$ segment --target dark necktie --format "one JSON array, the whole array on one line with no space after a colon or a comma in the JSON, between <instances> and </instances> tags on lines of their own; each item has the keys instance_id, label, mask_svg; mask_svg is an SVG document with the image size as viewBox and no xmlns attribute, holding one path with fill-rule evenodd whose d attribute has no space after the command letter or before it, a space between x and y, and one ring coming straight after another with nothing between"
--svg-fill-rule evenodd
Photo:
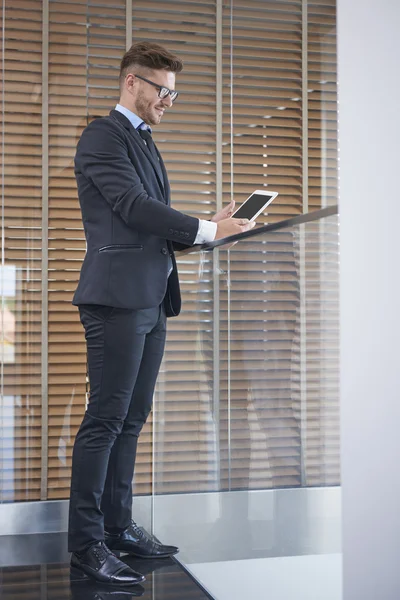
<instances>
[{"instance_id":1,"label":"dark necktie","mask_svg":"<svg viewBox=\"0 0 400 600\"><path fill-rule=\"evenodd\" d=\"M154 142L150 133L147 129L140 129L138 130L139 134L146 143L147 146L154 159L158 162L159 161L158 156Z\"/></svg>"},{"instance_id":2,"label":"dark necktie","mask_svg":"<svg viewBox=\"0 0 400 600\"><path fill-rule=\"evenodd\" d=\"M154 142L150 133L147 129L138 129L139 134L146 144L156 164L162 183L164 180L163 175L160 163L159 158Z\"/></svg>"}]
</instances>

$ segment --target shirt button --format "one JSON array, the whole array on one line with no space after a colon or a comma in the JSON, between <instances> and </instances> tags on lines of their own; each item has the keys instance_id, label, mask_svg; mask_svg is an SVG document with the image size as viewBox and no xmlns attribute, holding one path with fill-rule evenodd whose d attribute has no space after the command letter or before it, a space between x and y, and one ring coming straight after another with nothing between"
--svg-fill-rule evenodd
<instances>
[{"instance_id":1,"label":"shirt button","mask_svg":"<svg viewBox=\"0 0 400 600\"><path fill-rule=\"evenodd\" d=\"M168 252L167 248L162 248L161 251L161 253L165 255L169 253Z\"/></svg>"}]
</instances>

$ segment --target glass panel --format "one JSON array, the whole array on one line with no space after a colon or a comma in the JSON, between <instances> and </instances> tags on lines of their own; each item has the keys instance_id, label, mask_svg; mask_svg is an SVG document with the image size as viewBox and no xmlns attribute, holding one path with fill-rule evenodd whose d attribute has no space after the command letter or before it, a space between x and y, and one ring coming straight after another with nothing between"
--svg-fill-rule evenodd
<instances>
[{"instance_id":1,"label":"glass panel","mask_svg":"<svg viewBox=\"0 0 400 600\"><path fill-rule=\"evenodd\" d=\"M191 400L191 419L179 410L179 400L166 392L155 401L154 447L156 470L154 481L154 532L164 541L181 545L179 558L218 600L227 597L232 574L228 574L229 561L236 561L235 568L247 573L249 559L259 558L262 574L269 566L268 557L284 557L288 570L294 574L299 565L294 559L302 556L307 566L309 558L318 554L322 571L333 580L333 589L339 589L340 573L338 555L340 551L339 440L338 219L334 216L300 226L260 234L214 252L214 273L219 283L219 300L215 299L214 309L187 330L187 344L192 343L197 361L198 379L185 387L183 398ZM182 493L168 495L167 472L180 469L182 449L177 439L168 438L172 425L165 407L175 406L174 429L180 419L190 462L182 477ZM208 265L200 274L199 290L212 264L211 253L187 255L184 265ZM219 330L217 354L211 352L211 331ZM317 583L304 575L303 589L313 589ZM277 589L283 590L287 577L283 572L276 582ZM219 395L215 387L219 378Z\"/></svg>"},{"instance_id":2,"label":"glass panel","mask_svg":"<svg viewBox=\"0 0 400 600\"><path fill-rule=\"evenodd\" d=\"M182 287L192 291L178 319L169 319L166 351L158 379L154 407L155 430L153 439L154 451L154 489L157 494L207 492L219 490L218 427L218 415L214 408L215 394L213 379L214 371L215 348L213 343L215 318L213 297L211 291L214 262L212 253L188 255L179 259L179 268Z\"/></svg>"},{"instance_id":3,"label":"glass panel","mask_svg":"<svg viewBox=\"0 0 400 600\"><path fill-rule=\"evenodd\" d=\"M327 597L340 598L340 537L339 484L340 478L338 384L338 221L336 217L261 235L213 252L213 309L207 331L213 330L212 349L200 344L200 380L209 365L208 404L196 403L197 383L193 382L179 403L165 395L163 409L172 401L178 416L189 404L198 428L176 424L188 449L200 455L202 422L212 423L204 461L198 460L196 472L186 470L190 482L198 478L198 492L183 479L167 496L161 465L154 479L154 532L164 541L182 546L179 557L218 600L260 596L259 590L265 588L265 575L272 563L264 561L269 557L304 557L304 569L297 560L285 562L281 573L274 562L270 577L276 572L274 596L289 600L302 589L304 596ZM280 194L257 223L272 223L337 202L337 122L335 0L308 3L251 2L251 6L236 0L222 6L222 162L223 198L242 202L256 187L276 190ZM154 455L157 462L167 450L165 443L166 414L155 399ZM183 462L179 444L168 447L169 463ZM303 573L320 571L329 582L300 576L296 569ZM216 482L215 492L207 494L204 481ZM259 559L252 576L249 572L249 558ZM205 336L196 326L196 338ZM304 47L309 52L304 63Z\"/></svg>"},{"instance_id":4,"label":"glass panel","mask_svg":"<svg viewBox=\"0 0 400 600\"><path fill-rule=\"evenodd\" d=\"M224 200L230 197L240 204L256 189L268 188L280 194L268 208L268 215L262 213L257 220L259 224L276 222L301 213L303 208L302 171L303 167L302 146L302 16L304 1L293 0L289 3L272 1L255 1L250 3L243 0L231 0L223 4L223 23L222 27L223 43L223 81L222 102L223 124L223 186Z\"/></svg>"},{"instance_id":5,"label":"glass panel","mask_svg":"<svg viewBox=\"0 0 400 600\"><path fill-rule=\"evenodd\" d=\"M49 251L49 441L48 499L61 499L69 497L71 459L73 443L85 411L86 377L86 346L77 308L70 303L76 287L86 247L74 174L74 160L76 145L84 128L95 117L107 115L118 99L118 73L120 60L125 50L125 6L116 7L112 2L95 5L84 0L79 0L72 5L50 1L49 11ZM138 479L137 488L150 494L151 454L150 450L151 434L145 430L142 441L147 461L143 476ZM112 28L105 28L98 23L99 18L112 19Z\"/></svg>"},{"instance_id":6,"label":"glass panel","mask_svg":"<svg viewBox=\"0 0 400 600\"><path fill-rule=\"evenodd\" d=\"M295 487L301 485L300 397L299 392L300 350L300 285L298 236L299 230L281 230L270 234L244 240L227 251L221 264L226 276L221 282L221 309L226 315L222 326L226 339L221 370L227 383L226 390L221 389L221 420L226 423L227 445L226 457L221 456L226 490L238 490Z\"/></svg>"},{"instance_id":7,"label":"glass panel","mask_svg":"<svg viewBox=\"0 0 400 600\"><path fill-rule=\"evenodd\" d=\"M328 0L324 2L309 2L307 8L308 36L307 70L308 92L308 127L307 131L308 143L308 211L313 210L338 203L338 143L337 66L336 43L336 0Z\"/></svg>"},{"instance_id":8,"label":"glass panel","mask_svg":"<svg viewBox=\"0 0 400 600\"><path fill-rule=\"evenodd\" d=\"M30 26L26 29L24 39L31 52L21 54L17 23L18 7L13 2L2 0L2 53L1 57L2 87L2 143L1 154L2 176L1 201L1 264L0 268L1 306L0 334L1 338L1 389L0 502L40 500L41 482L41 433L42 421L41 398L41 298L42 291L41 244L42 239L41 222L42 215L41 202L42 187L41 170L42 119L41 115L42 93L41 87L42 77L42 12L39 3L31 3L29 17Z\"/></svg>"},{"instance_id":9,"label":"glass panel","mask_svg":"<svg viewBox=\"0 0 400 600\"><path fill-rule=\"evenodd\" d=\"M1 335L0 342L1 346L0 365L1 370L0 377L0 400L0 431L1 435L0 450L0 503L3 503L3 472L5 467L4 460L4 445L2 433L4 429L4 409L3 405L4 389L4 364L6 351L5 322L5 297L4 282L5 260L4 262L5 246L4 242L5 236L4 210L5 206L4 189L2 185L1 192L1 257L0 290L1 294L0 335ZM4 0L1 6L1 89L4 90L5 82L5 66L4 47L5 43ZM2 127L1 134L1 180L4 181L4 134L5 136L4 127ZM13 337L16 333L10 334L8 343L9 347L8 354L14 355L14 348ZM4 121L4 99L2 99L2 124ZM11 333L16 328L11 326Z\"/></svg>"}]
</instances>

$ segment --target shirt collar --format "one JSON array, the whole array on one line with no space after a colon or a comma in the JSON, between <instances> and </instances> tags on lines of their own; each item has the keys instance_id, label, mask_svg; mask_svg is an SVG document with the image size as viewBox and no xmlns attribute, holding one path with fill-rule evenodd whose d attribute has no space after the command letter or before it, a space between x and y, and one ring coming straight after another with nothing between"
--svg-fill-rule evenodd
<instances>
[{"instance_id":1,"label":"shirt collar","mask_svg":"<svg viewBox=\"0 0 400 600\"><path fill-rule=\"evenodd\" d=\"M119 104L117 104L115 108L118 112L122 113L130 122L135 129L147 129L151 134L151 128L137 115L125 107L124 107Z\"/></svg>"}]
</instances>

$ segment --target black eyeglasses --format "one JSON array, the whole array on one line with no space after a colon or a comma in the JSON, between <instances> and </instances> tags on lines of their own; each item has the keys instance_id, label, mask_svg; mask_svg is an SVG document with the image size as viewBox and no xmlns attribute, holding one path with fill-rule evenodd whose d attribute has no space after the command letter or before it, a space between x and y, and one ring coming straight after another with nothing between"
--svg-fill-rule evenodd
<instances>
[{"instance_id":1,"label":"black eyeglasses","mask_svg":"<svg viewBox=\"0 0 400 600\"><path fill-rule=\"evenodd\" d=\"M141 76L136 74L135 76L140 79L148 83L153 86L159 90L158 93L159 98L163 99L170 95L171 101L173 102L177 99L178 95L179 95L177 91L173 90L171 90L167 87L161 86Z\"/></svg>"}]
</instances>

